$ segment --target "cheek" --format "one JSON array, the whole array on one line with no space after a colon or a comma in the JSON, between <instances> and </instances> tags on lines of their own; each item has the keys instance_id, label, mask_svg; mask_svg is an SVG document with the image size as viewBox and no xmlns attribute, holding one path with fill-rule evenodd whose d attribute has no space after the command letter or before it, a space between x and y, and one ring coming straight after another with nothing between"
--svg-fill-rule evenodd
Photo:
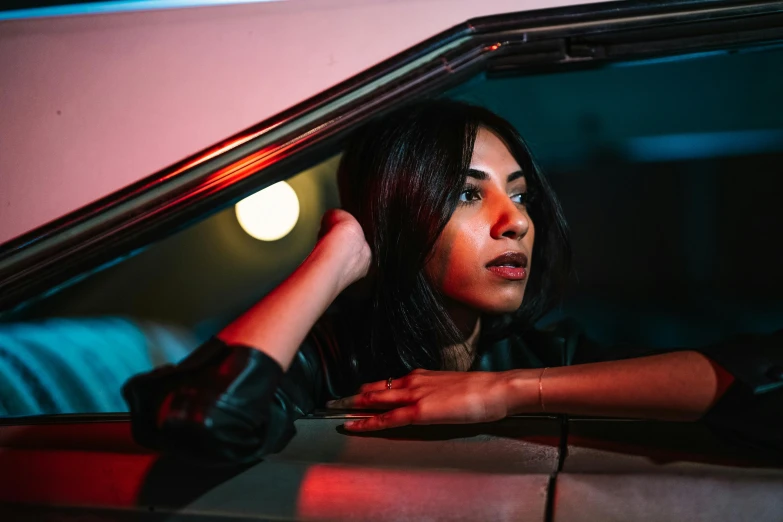
<instances>
[{"instance_id":1,"label":"cheek","mask_svg":"<svg viewBox=\"0 0 783 522\"><path fill-rule=\"evenodd\" d=\"M474 230L464 224L456 223L450 223L444 230L436 243L432 255L425 268L426 273L432 285L447 296L452 297L475 277L476 267L479 263L481 243L479 239L481 235L481 231Z\"/></svg>"},{"instance_id":2,"label":"cheek","mask_svg":"<svg viewBox=\"0 0 783 522\"><path fill-rule=\"evenodd\" d=\"M448 276L449 264L453 249L453 239L455 232L452 227L447 226L441 234L435 244L432 254L428 260L425 267L425 272L429 281L436 289L443 290L444 283Z\"/></svg>"},{"instance_id":3,"label":"cheek","mask_svg":"<svg viewBox=\"0 0 783 522\"><path fill-rule=\"evenodd\" d=\"M433 287L437 289L441 287L442 285L444 271L441 256L436 244L435 250L426 263L425 270L426 278Z\"/></svg>"}]
</instances>

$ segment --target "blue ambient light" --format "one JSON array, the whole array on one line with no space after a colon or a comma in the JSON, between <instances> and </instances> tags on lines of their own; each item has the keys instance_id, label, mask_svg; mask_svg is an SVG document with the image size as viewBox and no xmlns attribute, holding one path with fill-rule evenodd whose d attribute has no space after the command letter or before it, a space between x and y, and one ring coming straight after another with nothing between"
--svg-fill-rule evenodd
<instances>
[{"instance_id":1,"label":"blue ambient light","mask_svg":"<svg viewBox=\"0 0 783 522\"><path fill-rule=\"evenodd\" d=\"M109 1L62 5L0 11L0 20L14 20L35 18L115 13L151 10L183 8L226 5L237 4L274 2L284 0L126 0L122 1Z\"/></svg>"}]
</instances>

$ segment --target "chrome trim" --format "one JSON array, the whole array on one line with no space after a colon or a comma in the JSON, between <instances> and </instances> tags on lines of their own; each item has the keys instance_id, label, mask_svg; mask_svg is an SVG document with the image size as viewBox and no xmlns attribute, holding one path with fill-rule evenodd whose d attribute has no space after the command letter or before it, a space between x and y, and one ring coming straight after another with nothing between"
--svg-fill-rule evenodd
<instances>
[{"instance_id":1,"label":"chrome trim","mask_svg":"<svg viewBox=\"0 0 783 522\"><path fill-rule=\"evenodd\" d=\"M80 424L109 423L129 423L131 419L130 414L125 412L115 413L86 413L64 414L50 414L8 417L0 417L0 428L10 426ZM342 419L353 419L370 418L379 412L318 409L300 418L307 420ZM562 418L559 414L520 414L507 417L509 419L546 419L550 420ZM571 420L592 420L633 421L638 419L604 418L598 418L584 417Z\"/></svg>"},{"instance_id":2,"label":"chrome trim","mask_svg":"<svg viewBox=\"0 0 783 522\"><path fill-rule=\"evenodd\" d=\"M336 410L318 409L301 419L353 419L370 418L382 412L379 411L375 412L364 410L365 411ZM507 419L541 419L554 420L563 417L557 414L518 414L505 417Z\"/></svg>"},{"instance_id":3,"label":"chrome trim","mask_svg":"<svg viewBox=\"0 0 783 522\"><path fill-rule=\"evenodd\" d=\"M435 93L502 62L517 71L534 66L601 60L601 52L570 56L569 38L628 34L633 30L682 28L687 33L690 27L715 21L746 19L783 13L783 1L730 2L689 0L662 2L637 1L605 3L494 16L472 20L449 29L308 100L138 182L0 246L0 311L9 309L100 266L133 252L234 200L251 189L256 190L286 176L282 169L294 159L311 157L310 151L329 149L339 137L390 106ZM631 55L645 53L631 49Z\"/></svg>"}]
</instances>

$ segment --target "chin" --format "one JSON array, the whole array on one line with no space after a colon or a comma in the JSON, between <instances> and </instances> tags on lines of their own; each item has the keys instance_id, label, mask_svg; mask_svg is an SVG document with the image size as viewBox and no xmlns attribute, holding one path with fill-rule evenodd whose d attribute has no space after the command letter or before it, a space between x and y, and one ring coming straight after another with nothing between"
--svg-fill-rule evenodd
<instances>
[{"instance_id":1,"label":"chin","mask_svg":"<svg viewBox=\"0 0 783 522\"><path fill-rule=\"evenodd\" d=\"M505 314L512 313L518 310L521 305L521 301L520 300L519 305L501 304L490 306L485 307L481 312L492 315L500 315Z\"/></svg>"},{"instance_id":2,"label":"chin","mask_svg":"<svg viewBox=\"0 0 783 522\"><path fill-rule=\"evenodd\" d=\"M523 295L518 294L514 295L496 295L497 298L490 301L485 301L478 304L477 308L481 310L484 313L496 315L512 313L519 309L523 301Z\"/></svg>"}]
</instances>

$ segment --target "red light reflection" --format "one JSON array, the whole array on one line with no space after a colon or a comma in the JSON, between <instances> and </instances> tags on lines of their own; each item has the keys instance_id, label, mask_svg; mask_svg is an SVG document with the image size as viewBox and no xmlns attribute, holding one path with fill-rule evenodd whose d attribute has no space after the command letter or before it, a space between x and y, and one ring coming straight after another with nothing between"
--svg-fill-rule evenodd
<instances>
[{"instance_id":1,"label":"red light reflection","mask_svg":"<svg viewBox=\"0 0 783 522\"><path fill-rule=\"evenodd\" d=\"M64 450L60 451L44 450L25 450L9 449L0 451L0 502L10 502L36 504L83 505L122 507L137 506L137 498L149 470L157 459L157 455L144 455Z\"/></svg>"},{"instance_id":2,"label":"red light reflection","mask_svg":"<svg viewBox=\"0 0 783 522\"><path fill-rule=\"evenodd\" d=\"M297 516L303 519L332 520L410 520L414 519L435 520L520 520L531 511L520 492L534 487L541 489L541 499L545 496L547 475L519 475L476 473L442 470L410 470L355 467L339 465L316 465L309 468L302 481L297 502Z\"/></svg>"}]
</instances>

